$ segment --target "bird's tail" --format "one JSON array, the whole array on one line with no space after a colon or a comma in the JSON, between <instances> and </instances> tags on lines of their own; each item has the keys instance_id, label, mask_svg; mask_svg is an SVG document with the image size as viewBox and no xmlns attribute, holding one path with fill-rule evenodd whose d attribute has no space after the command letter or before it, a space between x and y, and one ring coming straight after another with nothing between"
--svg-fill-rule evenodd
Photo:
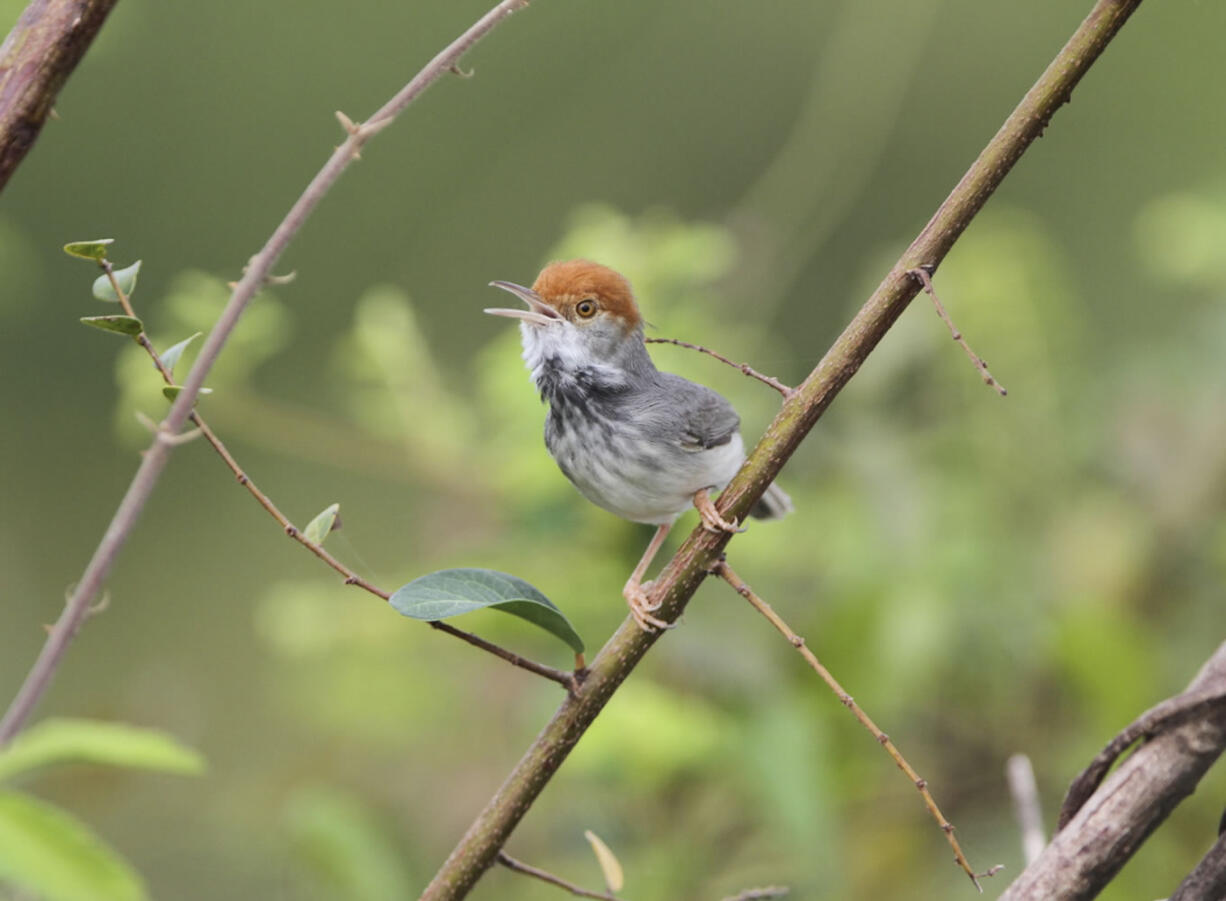
<instances>
[{"instance_id":1,"label":"bird's tail","mask_svg":"<svg viewBox=\"0 0 1226 901\"><path fill-rule=\"evenodd\" d=\"M780 518L794 510L793 504L789 495L773 482L766 490L758 502L750 511L750 515L756 518L769 520Z\"/></svg>"}]
</instances>

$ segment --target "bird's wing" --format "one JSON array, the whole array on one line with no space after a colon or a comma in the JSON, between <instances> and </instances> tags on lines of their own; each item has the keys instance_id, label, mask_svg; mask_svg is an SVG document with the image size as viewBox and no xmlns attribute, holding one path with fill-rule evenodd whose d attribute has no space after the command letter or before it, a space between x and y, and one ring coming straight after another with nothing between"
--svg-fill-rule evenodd
<instances>
[{"instance_id":1,"label":"bird's wing","mask_svg":"<svg viewBox=\"0 0 1226 901\"><path fill-rule=\"evenodd\" d=\"M727 444L737 432L739 427L739 417L732 405L721 395L710 389L669 373L661 373L662 385L666 390L669 401L668 407L675 418L673 423L680 447L684 450L696 452Z\"/></svg>"}]
</instances>

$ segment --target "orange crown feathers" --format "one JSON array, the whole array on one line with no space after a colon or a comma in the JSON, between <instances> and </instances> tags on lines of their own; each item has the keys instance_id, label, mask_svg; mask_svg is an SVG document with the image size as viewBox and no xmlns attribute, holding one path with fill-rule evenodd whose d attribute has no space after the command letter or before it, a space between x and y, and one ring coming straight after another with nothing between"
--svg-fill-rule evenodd
<instances>
[{"instance_id":1,"label":"orange crown feathers","mask_svg":"<svg viewBox=\"0 0 1226 901\"><path fill-rule=\"evenodd\" d=\"M532 287L541 299L558 309L571 306L586 298L596 299L602 309L623 320L629 329L637 327L642 321L630 284L623 276L608 267L586 260L579 259L551 263L542 270Z\"/></svg>"}]
</instances>

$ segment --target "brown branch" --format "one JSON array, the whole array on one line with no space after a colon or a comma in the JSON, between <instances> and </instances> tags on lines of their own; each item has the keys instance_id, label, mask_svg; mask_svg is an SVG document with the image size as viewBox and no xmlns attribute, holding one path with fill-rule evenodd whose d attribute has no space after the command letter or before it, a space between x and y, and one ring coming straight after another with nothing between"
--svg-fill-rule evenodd
<instances>
[{"instance_id":1,"label":"brown branch","mask_svg":"<svg viewBox=\"0 0 1226 901\"><path fill-rule=\"evenodd\" d=\"M1099 787L1110 768L1121 754L1141 738L1151 739L1174 729L1193 719L1204 717L1226 710L1226 686L1219 685L1205 690L1187 692L1165 700L1146 711L1112 739L1085 769L1071 783L1059 814L1057 830L1063 829Z\"/></svg>"},{"instance_id":2,"label":"brown branch","mask_svg":"<svg viewBox=\"0 0 1226 901\"><path fill-rule=\"evenodd\" d=\"M754 592L732 569L723 558L712 567L711 572L723 579L773 625L803 657L844 706L850 710L857 720L876 740L919 792L927 809L946 837L954 853L954 859L981 893L980 876L992 876L1001 868L997 866L982 874L976 874L963 852L955 835L954 826L944 817L929 790L927 781L918 774L888 737L863 710L807 646L804 639L795 633L775 610Z\"/></svg>"},{"instance_id":3,"label":"brown branch","mask_svg":"<svg viewBox=\"0 0 1226 901\"><path fill-rule=\"evenodd\" d=\"M917 278L932 301L937 314L948 327L952 337L963 349L985 383L1003 397L1007 395L1007 390L991 375L986 362L972 350L961 331L957 328L935 292L927 266L920 266L911 270L907 273Z\"/></svg>"},{"instance_id":4,"label":"brown branch","mask_svg":"<svg viewBox=\"0 0 1226 901\"><path fill-rule=\"evenodd\" d=\"M670 344L707 354L747 375L760 381L782 394L785 399L790 396L794 389L785 385L775 378L762 374L746 364L737 363L722 355L706 347L674 339L672 338L644 338L646 343Z\"/></svg>"},{"instance_id":5,"label":"brown branch","mask_svg":"<svg viewBox=\"0 0 1226 901\"><path fill-rule=\"evenodd\" d=\"M1027 867L1001 897L1001 901L1084 901L1096 897L1182 799L1192 793L1201 778L1226 747L1226 704L1206 701L1200 704L1179 704L1179 716L1192 716L1191 710L1198 709L1196 716L1144 743L1111 774L1053 838L1035 862ZM1172 700L1221 696L1226 690L1226 643L1221 644L1180 697ZM1157 719L1168 725L1174 721L1175 713ZM1212 895L1189 895L1196 898L1221 897Z\"/></svg>"},{"instance_id":6,"label":"brown branch","mask_svg":"<svg viewBox=\"0 0 1226 901\"><path fill-rule=\"evenodd\" d=\"M933 287L927 265L910 269L908 273L920 281L925 291L930 297L939 316L949 329L952 337L962 347L981 376L985 384L997 391L1002 396L1007 396L1007 391L989 372L986 362L973 351L961 332L955 325L939 299Z\"/></svg>"},{"instance_id":7,"label":"brown branch","mask_svg":"<svg viewBox=\"0 0 1226 901\"><path fill-rule=\"evenodd\" d=\"M92 43L117 0L31 0L0 48L0 190L1 192L38 137L59 92Z\"/></svg>"},{"instance_id":8,"label":"brown branch","mask_svg":"<svg viewBox=\"0 0 1226 901\"><path fill-rule=\"evenodd\" d=\"M744 518L836 396L917 293L919 284L908 272L920 265L939 263L1024 152L1038 136L1136 8L1141 0L1097 0L1088 18L1084 20L930 220L806 380L792 392L737 476L721 495L718 505L724 518ZM492 865L506 840L608 700L661 635L645 633L629 618L598 653L581 688L564 702L466 832L423 893L421 901L452 901L465 897L483 873ZM687 538L654 582L654 598L660 601L659 616L675 622L731 536L697 529Z\"/></svg>"},{"instance_id":9,"label":"brown branch","mask_svg":"<svg viewBox=\"0 0 1226 901\"><path fill-rule=\"evenodd\" d=\"M621 901L616 896L610 893L602 893L584 889L547 871L531 866L510 856L503 851L499 851L497 855L497 862L513 871L539 880L563 889L576 896L607 901Z\"/></svg>"},{"instance_id":10,"label":"brown branch","mask_svg":"<svg viewBox=\"0 0 1226 901\"><path fill-rule=\"evenodd\" d=\"M262 248L248 263L230 298L203 345L185 382L157 432L111 521L39 655L0 721L0 746L6 743L20 731L52 680L69 645L74 638L153 491L175 445L176 437L191 416L199 390L245 309L272 272L274 265L326 194L356 158L363 145L459 61L460 57L512 12L526 5L527 0L501 0L421 69L419 73L365 123L354 127L291 207Z\"/></svg>"}]
</instances>

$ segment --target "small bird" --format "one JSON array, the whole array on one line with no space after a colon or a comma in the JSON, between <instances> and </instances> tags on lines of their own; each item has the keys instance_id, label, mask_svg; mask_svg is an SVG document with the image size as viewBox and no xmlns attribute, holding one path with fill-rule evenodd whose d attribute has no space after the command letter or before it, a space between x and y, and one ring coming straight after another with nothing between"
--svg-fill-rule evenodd
<instances>
[{"instance_id":1,"label":"small bird","mask_svg":"<svg viewBox=\"0 0 1226 901\"><path fill-rule=\"evenodd\" d=\"M741 531L736 521L727 521L716 511L708 492L725 488L745 459L737 412L723 396L708 388L656 368L645 347L643 321L628 281L613 269L585 260L572 260L546 265L530 288L502 280L489 283L520 298L528 309L485 309L488 314L519 319L525 361L543 401L549 404L544 443L563 473L588 500L626 520L658 526L656 532L622 591L634 619L647 633L672 626L652 613L661 603L650 599L651 583L641 581L677 517L693 503L708 531ZM779 518L793 509L789 496L772 483L750 514L761 519Z\"/></svg>"}]
</instances>

